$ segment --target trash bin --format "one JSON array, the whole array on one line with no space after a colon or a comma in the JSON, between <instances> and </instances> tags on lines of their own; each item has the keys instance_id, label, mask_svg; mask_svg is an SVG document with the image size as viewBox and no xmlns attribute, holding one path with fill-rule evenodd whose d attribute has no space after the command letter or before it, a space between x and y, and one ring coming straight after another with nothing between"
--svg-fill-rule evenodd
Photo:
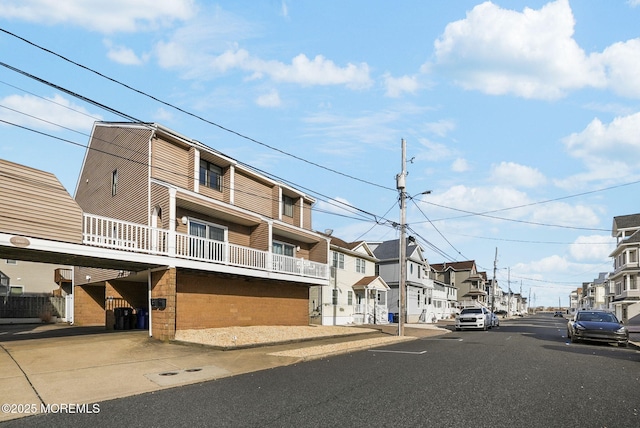
<instances>
[{"instance_id":1,"label":"trash bin","mask_svg":"<svg viewBox=\"0 0 640 428\"><path fill-rule=\"evenodd\" d=\"M394 313L393 316L393 323L397 323L399 322L399 318L398 313Z\"/></svg>"},{"instance_id":2,"label":"trash bin","mask_svg":"<svg viewBox=\"0 0 640 428\"><path fill-rule=\"evenodd\" d=\"M114 309L114 314L115 320L114 329L117 330L124 330L125 328L125 312L126 308L119 307Z\"/></svg>"},{"instance_id":3,"label":"trash bin","mask_svg":"<svg viewBox=\"0 0 640 428\"><path fill-rule=\"evenodd\" d=\"M389 323L393 323L394 321L394 314L389 312L388 315L388 321Z\"/></svg>"},{"instance_id":4,"label":"trash bin","mask_svg":"<svg viewBox=\"0 0 640 428\"><path fill-rule=\"evenodd\" d=\"M146 309L144 308L138 308L136 311L137 318L136 319L136 329L147 329L148 323L148 314Z\"/></svg>"}]
</instances>

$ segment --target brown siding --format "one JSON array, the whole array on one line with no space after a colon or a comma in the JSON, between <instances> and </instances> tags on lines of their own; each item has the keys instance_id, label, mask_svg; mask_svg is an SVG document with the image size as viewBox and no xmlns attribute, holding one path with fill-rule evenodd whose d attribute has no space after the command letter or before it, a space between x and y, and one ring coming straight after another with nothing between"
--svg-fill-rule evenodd
<instances>
[{"instance_id":1,"label":"brown siding","mask_svg":"<svg viewBox=\"0 0 640 428\"><path fill-rule=\"evenodd\" d=\"M326 240L322 240L310 247L309 254L309 260L321 263L328 263L328 252L329 244Z\"/></svg>"},{"instance_id":2,"label":"brown siding","mask_svg":"<svg viewBox=\"0 0 640 428\"><path fill-rule=\"evenodd\" d=\"M308 287L283 282L249 281L217 275L201 275L179 271L178 275L176 325L176 330L226 327L231 326L279 325L308 325Z\"/></svg>"},{"instance_id":3,"label":"brown siding","mask_svg":"<svg viewBox=\"0 0 640 428\"><path fill-rule=\"evenodd\" d=\"M119 270L108 269L92 268L88 267L76 266L74 269L74 283L77 285L82 285L89 284L106 281L112 279L116 278L121 275ZM86 280L88 276L90 279Z\"/></svg>"},{"instance_id":4,"label":"brown siding","mask_svg":"<svg viewBox=\"0 0 640 428\"><path fill-rule=\"evenodd\" d=\"M274 215L272 201L272 186L267 183L259 181L252 177L236 169L235 178L235 205L239 207L252 211L264 216L271 217Z\"/></svg>"},{"instance_id":5,"label":"brown siding","mask_svg":"<svg viewBox=\"0 0 640 428\"><path fill-rule=\"evenodd\" d=\"M252 229L250 240L250 247L263 251L269 251L269 228L267 223L262 223Z\"/></svg>"},{"instance_id":6,"label":"brown siding","mask_svg":"<svg viewBox=\"0 0 640 428\"><path fill-rule=\"evenodd\" d=\"M182 208L177 208L177 220L178 220L185 216L208 223L211 223L228 228L228 242L232 244L239 245L247 247L251 247L251 227L245 226L230 222L226 220L203 214ZM177 221L176 231L184 234L188 234L188 225L183 225L181 221Z\"/></svg>"},{"instance_id":7,"label":"brown siding","mask_svg":"<svg viewBox=\"0 0 640 428\"><path fill-rule=\"evenodd\" d=\"M166 187L153 183L152 182L151 189L151 213L153 213L153 207L160 207L160 217L158 220L158 228L169 229L170 212L169 211L169 191ZM181 217L177 217L178 220Z\"/></svg>"},{"instance_id":8,"label":"brown siding","mask_svg":"<svg viewBox=\"0 0 640 428\"><path fill-rule=\"evenodd\" d=\"M151 176L156 179L170 183L182 188L189 189L193 189L193 156L188 147L184 146L158 138L152 138L152 169Z\"/></svg>"},{"instance_id":9,"label":"brown siding","mask_svg":"<svg viewBox=\"0 0 640 428\"><path fill-rule=\"evenodd\" d=\"M210 188L210 187L200 184L199 187L199 193L205 196L219 201L228 202L230 201L230 177L229 179L230 169L227 167L222 167L219 162L212 158L207 156L207 153L201 151L200 155L202 160L205 160L221 168L222 169L221 188L220 190Z\"/></svg>"},{"instance_id":10,"label":"brown siding","mask_svg":"<svg viewBox=\"0 0 640 428\"><path fill-rule=\"evenodd\" d=\"M148 219L147 199L148 189L148 143L152 131L145 128L118 126L108 126L97 124L94 130L83 166L77 191L76 200L85 212L147 225ZM112 172L118 169L118 191L116 195L112 196L111 184Z\"/></svg>"},{"instance_id":11,"label":"brown siding","mask_svg":"<svg viewBox=\"0 0 640 428\"><path fill-rule=\"evenodd\" d=\"M303 223L302 227L307 230L312 230L312 204L307 201L304 201L303 210Z\"/></svg>"},{"instance_id":12,"label":"brown siding","mask_svg":"<svg viewBox=\"0 0 640 428\"><path fill-rule=\"evenodd\" d=\"M20 165L0 159L0 194L2 198L0 205L0 231L39 238L76 243L82 243L82 210L53 174Z\"/></svg>"}]
</instances>

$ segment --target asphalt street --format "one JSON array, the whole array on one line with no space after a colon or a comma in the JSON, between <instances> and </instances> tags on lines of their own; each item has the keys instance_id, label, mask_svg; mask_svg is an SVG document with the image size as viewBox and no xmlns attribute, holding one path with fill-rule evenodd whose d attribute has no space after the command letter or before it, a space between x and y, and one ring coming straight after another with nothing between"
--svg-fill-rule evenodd
<instances>
[{"instance_id":1,"label":"asphalt street","mask_svg":"<svg viewBox=\"0 0 640 428\"><path fill-rule=\"evenodd\" d=\"M570 344L566 340L566 321L546 315L506 321L499 328L488 331L465 331L337 356L191 385L99 403L99 412L86 414L51 413L4 422L7 427L123 427L184 427L205 426L228 427L368 427L372 426L499 427L559 426L564 427L640 427L640 353L637 349L589 343Z\"/></svg>"}]
</instances>

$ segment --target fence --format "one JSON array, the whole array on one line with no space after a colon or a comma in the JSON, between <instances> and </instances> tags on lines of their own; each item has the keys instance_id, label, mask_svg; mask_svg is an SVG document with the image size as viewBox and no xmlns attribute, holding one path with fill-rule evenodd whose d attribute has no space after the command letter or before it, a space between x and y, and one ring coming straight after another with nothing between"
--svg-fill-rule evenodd
<instances>
[{"instance_id":1,"label":"fence","mask_svg":"<svg viewBox=\"0 0 640 428\"><path fill-rule=\"evenodd\" d=\"M9 296L0 299L0 318L39 318L45 321L49 321L52 317L65 318L65 297L39 296Z\"/></svg>"}]
</instances>

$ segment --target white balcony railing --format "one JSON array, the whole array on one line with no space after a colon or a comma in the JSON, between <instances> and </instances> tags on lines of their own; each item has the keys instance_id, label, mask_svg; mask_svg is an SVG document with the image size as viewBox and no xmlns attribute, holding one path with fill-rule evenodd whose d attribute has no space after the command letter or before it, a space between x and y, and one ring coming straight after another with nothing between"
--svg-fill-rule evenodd
<instances>
[{"instance_id":1,"label":"white balcony railing","mask_svg":"<svg viewBox=\"0 0 640 428\"><path fill-rule=\"evenodd\" d=\"M219 241L174 232L175 246L171 245L171 235L168 230L160 229L138 224L90 214L84 214L83 235L83 244L127 251L170 256L185 259L288 274L309 277L327 279L329 274L328 265L294 257L285 256Z\"/></svg>"}]
</instances>

